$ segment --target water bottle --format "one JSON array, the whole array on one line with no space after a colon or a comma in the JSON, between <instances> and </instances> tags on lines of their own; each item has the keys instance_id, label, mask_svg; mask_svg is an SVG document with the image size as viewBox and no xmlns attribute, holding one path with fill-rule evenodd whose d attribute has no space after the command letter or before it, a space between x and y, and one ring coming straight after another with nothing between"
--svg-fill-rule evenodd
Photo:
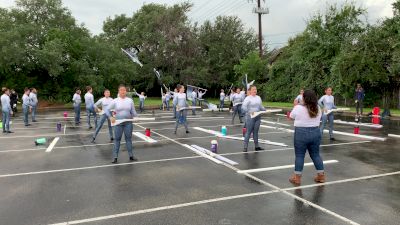
<instances>
[{"instance_id":1,"label":"water bottle","mask_svg":"<svg viewBox=\"0 0 400 225\"><path fill-rule=\"evenodd\" d=\"M227 135L227 130L226 126L222 126L221 131L222 135L225 136Z\"/></svg>"},{"instance_id":2,"label":"water bottle","mask_svg":"<svg viewBox=\"0 0 400 225\"><path fill-rule=\"evenodd\" d=\"M61 132L62 125L59 121L56 126L57 128L57 132Z\"/></svg>"},{"instance_id":3,"label":"water bottle","mask_svg":"<svg viewBox=\"0 0 400 225\"><path fill-rule=\"evenodd\" d=\"M242 128L243 137L245 137L245 136L247 132L247 128L245 127Z\"/></svg>"},{"instance_id":4,"label":"water bottle","mask_svg":"<svg viewBox=\"0 0 400 225\"><path fill-rule=\"evenodd\" d=\"M35 144L36 146L39 145L44 145L46 142L46 138L40 138L35 140Z\"/></svg>"},{"instance_id":5,"label":"water bottle","mask_svg":"<svg viewBox=\"0 0 400 225\"><path fill-rule=\"evenodd\" d=\"M218 144L217 140L212 140L211 143L211 150L213 153L217 153L218 149Z\"/></svg>"}]
</instances>

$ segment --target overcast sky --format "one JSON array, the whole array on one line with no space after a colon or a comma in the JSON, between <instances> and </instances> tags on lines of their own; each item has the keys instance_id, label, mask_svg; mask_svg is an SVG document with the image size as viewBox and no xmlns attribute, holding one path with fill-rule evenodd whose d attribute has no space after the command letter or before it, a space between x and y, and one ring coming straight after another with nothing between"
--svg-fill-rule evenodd
<instances>
[{"instance_id":1,"label":"overcast sky","mask_svg":"<svg viewBox=\"0 0 400 225\"><path fill-rule=\"evenodd\" d=\"M328 5L336 3L340 5L347 0L268 0L262 3L262 7L268 7L271 13L263 16L263 33L266 41L273 47L278 47L286 44L288 38L305 29L306 20L319 11L323 12ZM63 0L64 5L71 10L73 16L77 19L79 23L84 23L87 28L94 34L98 34L102 32L103 21L108 17L112 17L117 14L125 14L130 16L144 4L153 2L170 5L185 1L183 0L159 0L155 1L149 0L144 1L140 0ZM252 11L255 5L251 0L215 0L211 1L197 0L190 0L194 5L192 11L189 15L192 21L197 21L201 23L207 19L213 19L218 15L236 15L241 18L247 27L255 29L258 27L257 22L257 16ZM354 0L355 4L365 7L368 11L368 23L374 23L380 19L387 17L392 17L392 3L396 0ZM14 6L14 0L0 0L0 7L10 7Z\"/></svg>"}]
</instances>

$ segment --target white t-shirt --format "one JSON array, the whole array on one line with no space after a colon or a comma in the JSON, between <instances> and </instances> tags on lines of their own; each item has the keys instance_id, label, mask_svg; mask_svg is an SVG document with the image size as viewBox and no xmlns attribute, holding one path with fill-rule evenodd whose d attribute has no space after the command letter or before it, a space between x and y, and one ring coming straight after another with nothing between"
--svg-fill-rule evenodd
<instances>
[{"instance_id":1,"label":"white t-shirt","mask_svg":"<svg viewBox=\"0 0 400 225\"><path fill-rule=\"evenodd\" d=\"M296 105L291 112L290 117L295 120L294 122L294 126L297 127L318 127L320 124L321 114L321 110L318 106L319 110L318 114L315 118L311 118L309 115L308 109L303 105Z\"/></svg>"}]
</instances>

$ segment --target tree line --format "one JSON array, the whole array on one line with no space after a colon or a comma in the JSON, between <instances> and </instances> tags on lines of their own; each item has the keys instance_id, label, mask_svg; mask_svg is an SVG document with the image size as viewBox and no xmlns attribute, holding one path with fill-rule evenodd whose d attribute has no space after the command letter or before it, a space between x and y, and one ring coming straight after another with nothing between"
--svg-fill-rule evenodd
<instances>
[{"instance_id":1,"label":"tree line","mask_svg":"<svg viewBox=\"0 0 400 225\"><path fill-rule=\"evenodd\" d=\"M257 36L253 29L247 29L237 16L219 16L213 21L206 21L202 24L194 23L187 16L192 7L191 3L181 3L170 6L157 4L147 4L131 15L116 15L103 21L103 33L93 36L84 25L78 24L68 9L64 7L61 0L16 0L16 7L10 9L0 8L0 85L21 90L25 87L35 87L39 89L39 96L48 100L69 102L74 89L89 85L93 87L95 95L100 95L105 88L112 89L122 83L129 85L139 91L144 91L150 96L160 96L160 82L154 74L153 68L160 70L162 83L171 88L177 84L189 84L209 89L209 96L216 96L221 88L226 88L233 84L239 86L244 75L248 73L248 80L255 80L262 95L271 101L291 101L300 88L310 88L321 94L326 86L332 86L339 99L350 102L356 83L362 83L367 93L367 104L383 101L387 105L395 106L399 104L400 92L400 34L400 0L393 3L394 17L383 19L375 25L368 24L365 19L367 12L351 3L347 3L341 6L331 6L323 13L319 13L308 19L306 30L289 40L288 45L279 50L278 56L265 45L264 57L260 58L257 53ZM120 49L132 47L139 50L138 56L144 67L133 63Z\"/></svg>"}]
</instances>

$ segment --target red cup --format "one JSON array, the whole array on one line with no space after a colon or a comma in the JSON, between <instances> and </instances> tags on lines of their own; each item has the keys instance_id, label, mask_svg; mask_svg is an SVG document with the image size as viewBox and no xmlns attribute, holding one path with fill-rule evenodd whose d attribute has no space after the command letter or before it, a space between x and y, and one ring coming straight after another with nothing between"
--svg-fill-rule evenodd
<instances>
[{"instance_id":1,"label":"red cup","mask_svg":"<svg viewBox=\"0 0 400 225\"><path fill-rule=\"evenodd\" d=\"M145 133L146 136L149 137L151 136L151 132L149 128L146 128Z\"/></svg>"},{"instance_id":2,"label":"red cup","mask_svg":"<svg viewBox=\"0 0 400 225\"><path fill-rule=\"evenodd\" d=\"M354 127L354 134L359 134L359 127Z\"/></svg>"}]
</instances>

